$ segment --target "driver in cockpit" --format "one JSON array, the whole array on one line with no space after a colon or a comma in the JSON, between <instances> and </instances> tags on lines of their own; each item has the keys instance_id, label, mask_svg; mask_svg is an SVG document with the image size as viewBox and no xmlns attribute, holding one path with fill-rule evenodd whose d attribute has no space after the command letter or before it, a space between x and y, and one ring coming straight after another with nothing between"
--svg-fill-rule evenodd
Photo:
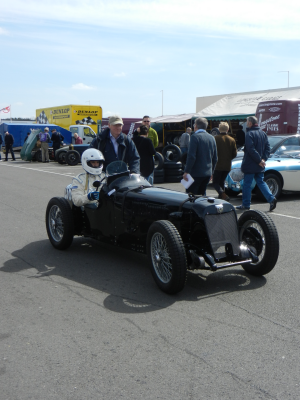
<instances>
[{"instance_id":1,"label":"driver in cockpit","mask_svg":"<svg viewBox=\"0 0 300 400\"><path fill-rule=\"evenodd\" d=\"M103 154L99 150L95 149L88 149L83 152L81 159L82 166L85 171L73 178L71 190L72 196L72 200L75 206L79 207L84 205L92 208L96 208L98 203L96 202L99 198L99 190L93 185L95 181L101 181L101 173L103 168L104 158Z\"/></svg>"}]
</instances>

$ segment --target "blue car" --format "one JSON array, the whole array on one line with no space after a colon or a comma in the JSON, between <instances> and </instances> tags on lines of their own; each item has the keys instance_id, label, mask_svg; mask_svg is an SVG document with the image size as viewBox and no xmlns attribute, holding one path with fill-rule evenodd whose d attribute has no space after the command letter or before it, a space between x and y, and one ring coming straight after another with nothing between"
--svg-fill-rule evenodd
<instances>
[{"instance_id":1,"label":"blue car","mask_svg":"<svg viewBox=\"0 0 300 400\"><path fill-rule=\"evenodd\" d=\"M293 135L280 144L275 151L266 162L265 175L265 180L269 187L273 195L277 198L281 195L282 191L300 191L300 135ZM242 159L232 162L232 169L228 175L225 182L225 191L230 196L236 196L243 191L244 175L241 169ZM251 187L253 192L263 199L264 197L257 186L254 179Z\"/></svg>"}]
</instances>

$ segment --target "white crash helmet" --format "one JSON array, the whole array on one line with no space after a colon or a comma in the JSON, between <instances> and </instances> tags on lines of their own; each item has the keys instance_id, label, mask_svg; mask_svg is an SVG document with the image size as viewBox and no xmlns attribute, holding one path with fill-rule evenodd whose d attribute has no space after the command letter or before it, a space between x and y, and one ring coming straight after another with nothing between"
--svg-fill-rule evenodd
<instances>
[{"instance_id":1,"label":"white crash helmet","mask_svg":"<svg viewBox=\"0 0 300 400\"><path fill-rule=\"evenodd\" d=\"M84 151L81 158L81 161L83 169L88 173L94 175L100 175L102 171L103 167L104 159L105 161L103 154L99 150L92 148L91 148ZM98 167L94 167L91 165L91 161L99 161L99 165Z\"/></svg>"}]
</instances>

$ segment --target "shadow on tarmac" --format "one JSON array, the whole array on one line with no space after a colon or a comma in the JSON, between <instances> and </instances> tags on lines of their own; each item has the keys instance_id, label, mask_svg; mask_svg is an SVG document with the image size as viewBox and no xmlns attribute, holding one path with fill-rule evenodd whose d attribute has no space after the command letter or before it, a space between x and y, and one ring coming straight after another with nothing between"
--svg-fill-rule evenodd
<instances>
[{"instance_id":1,"label":"shadow on tarmac","mask_svg":"<svg viewBox=\"0 0 300 400\"><path fill-rule=\"evenodd\" d=\"M207 298L233 292L258 289L266 284L266 278L249 276L240 266L214 272L204 271L188 272L186 287L180 293L171 296L161 292L155 283L151 275L146 256L110 245L104 245L92 239L75 237L72 245L68 250L62 251L54 249L48 240L44 240L31 243L12 253L13 259L6 261L0 272L13 273L19 273L27 270L27 278L49 280L53 283L67 287L76 293L80 291L80 297L88 298L90 289L108 294L103 303L106 308L117 313L144 313L166 308L179 301L191 301L195 302ZM59 280L52 277L61 277Z\"/></svg>"}]
</instances>

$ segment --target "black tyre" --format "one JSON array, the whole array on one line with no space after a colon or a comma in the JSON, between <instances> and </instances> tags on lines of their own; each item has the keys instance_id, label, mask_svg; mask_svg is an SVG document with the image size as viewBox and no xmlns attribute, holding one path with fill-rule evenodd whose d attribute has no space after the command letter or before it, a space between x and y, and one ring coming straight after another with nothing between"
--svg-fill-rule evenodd
<instances>
[{"instance_id":1,"label":"black tyre","mask_svg":"<svg viewBox=\"0 0 300 400\"><path fill-rule=\"evenodd\" d=\"M163 152L162 153L165 159L165 163L172 161L172 162L176 162L180 161L182 153L181 154L181 150L178 146L174 145L168 145L163 148Z\"/></svg>"},{"instance_id":2,"label":"black tyre","mask_svg":"<svg viewBox=\"0 0 300 400\"><path fill-rule=\"evenodd\" d=\"M234 191L231 189L225 188L225 193L230 197L236 197L241 193L240 191L238 192Z\"/></svg>"},{"instance_id":3,"label":"black tyre","mask_svg":"<svg viewBox=\"0 0 300 400\"><path fill-rule=\"evenodd\" d=\"M163 177L165 176L165 172L164 169L158 170L159 169L154 169L154 177Z\"/></svg>"},{"instance_id":4,"label":"black tyre","mask_svg":"<svg viewBox=\"0 0 300 400\"><path fill-rule=\"evenodd\" d=\"M177 169L182 169L182 163L180 162L169 162L164 164L164 169L167 170L175 169L179 170Z\"/></svg>"},{"instance_id":5,"label":"black tyre","mask_svg":"<svg viewBox=\"0 0 300 400\"><path fill-rule=\"evenodd\" d=\"M165 175L166 177L177 176L183 175L183 170L181 169L177 169L175 170L167 170L165 171Z\"/></svg>"},{"instance_id":6,"label":"black tyre","mask_svg":"<svg viewBox=\"0 0 300 400\"><path fill-rule=\"evenodd\" d=\"M183 242L179 233L175 226L169 221L161 220L155 222L150 226L147 237L147 253L150 263L151 272L155 281L160 289L166 293L171 294L177 293L183 289L185 285L187 276L187 263L185 250Z\"/></svg>"},{"instance_id":7,"label":"black tyre","mask_svg":"<svg viewBox=\"0 0 300 400\"><path fill-rule=\"evenodd\" d=\"M165 179L164 177L158 177L154 176L154 184L163 183L164 183Z\"/></svg>"},{"instance_id":8,"label":"black tyre","mask_svg":"<svg viewBox=\"0 0 300 400\"><path fill-rule=\"evenodd\" d=\"M46 228L49 239L52 245L57 249L63 250L68 248L72 244L74 233L74 220L71 208L68 202L65 198L61 198L55 197L50 200L47 207L46 212Z\"/></svg>"},{"instance_id":9,"label":"black tyre","mask_svg":"<svg viewBox=\"0 0 300 400\"><path fill-rule=\"evenodd\" d=\"M184 155L183 153L180 161L182 162L182 169L184 170L186 165L187 155L187 153L184 153Z\"/></svg>"},{"instance_id":10,"label":"black tyre","mask_svg":"<svg viewBox=\"0 0 300 400\"><path fill-rule=\"evenodd\" d=\"M273 269L277 261L279 253L279 240L276 227L272 219L263 212L251 210L243 213L238 221L240 240L241 243L245 243L250 249L254 249L259 259L257 263L252 263L247 265L243 265L243 268L250 274L257 276L265 275Z\"/></svg>"},{"instance_id":11,"label":"black tyre","mask_svg":"<svg viewBox=\"0 0 300 400\"><path fill-rule=\"evenodd\" d=\"M77 165L80 161L80 154L75 150L70 150L66 153L65 158L65 160L68 165L73 166Z\"/></svg>"},{"instance_id":12,"label":"black tyre","mask_svg":"<svg viewBox=\"0 0 300 400\"><path fill-rule=\"evenodd\" d=\"M36 151L35 156L35 160L39 162L42 162L42 153L40 149Z\"/></svg>"},{"instance_id":13,"label":"black tyre","mask_svg":"<svg viewBox=\"0 0 300 400\"><path fill-rule=\"evenodd\" d=\"M266 173L264 177L264 180L267 184L272 194L278 199L281 194L282 190L282 183L280 178L278 175L271 173ZM263 200L266 201L265 197L264 196L258 187L257 185L255 191L255 192L258 197Z\"/></svg>"},{"instance_id":14,"label":"black tyre","mask_svg":"<svg viewBox=\"0 0 300 400\"><path fill-rule=\"evenodd\" d=\"M154 169L155 167L154 172L157 168L157 170L161 170L163 168L164 164L164 158L162 154L158 152L156 152L154 156L154 162L155 164Z\"/></svg>"},{"instance_id":15,"label":"black tyre","mask_svg":"<svg viewBox=\"0 0 300 400\"><path fill-rule=\"evenodd\" d=\"M175 161L173 159L173 152L169 150L169 151L166 152L165 157L167 162L171 162Z\"/></svg>"},{"instance_id":16,"label":"black tyre","mask_svg":"<svg viewBox=\"0 0 300 400\"><path fill-rule=\"evenodd\" d=\"M62 151L56 154L56 161L60 164L65 164L66 162L65 158L66 156L66 151Z\"/></svg>"},{"instance_id":17,"label":"black tyre","mask_svg":"<svg viewBox=\"0 0 300 400\"><path fill-rule=\"evenodd\" d=\"M164 182L169 183L177 183L181 182L181 181L183 177L182 175L178 176L165 176Z\"/></svg>"}]
</instances>

